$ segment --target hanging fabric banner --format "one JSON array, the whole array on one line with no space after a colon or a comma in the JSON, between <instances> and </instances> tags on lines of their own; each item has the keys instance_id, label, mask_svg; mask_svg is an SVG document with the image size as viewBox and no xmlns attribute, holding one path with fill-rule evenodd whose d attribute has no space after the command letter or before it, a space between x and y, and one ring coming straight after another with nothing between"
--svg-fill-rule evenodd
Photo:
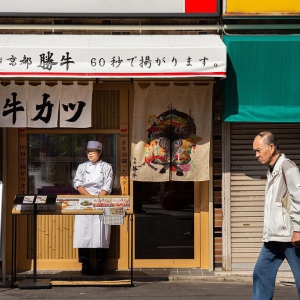
<instances>
[{"instance_id":1,"label":"hanging fabric banner","mask_svg":"<svg viewBox=\"0 0 300 300\"><path fill-rule=\"evenodd\" d=\"M94 87L91 81L88 85L77 85L77 82L69 86L63 85L60 83L54 86L48 86L43 82L37 86L30 86L27 81L22 85L17 85L13 82L6 86L0 85L0 111L1 115L0 122L0 127L13 127L50 128L61 127L84 128L91 127L92 92ZM58 116L60 113L60 124L58 124Z\"/></svg>"},{"instance_id":2,"label":"hanging fabric banner","mask_svg":"<svg viewBox=\"0 0 300 300\"><path fill-rule=\"evenodd\" d=\"M27 91L27 84L21 85L16 85L13 80L10 85L4 86L1 85L0 92L0 106L1 112L0 123L0 127L26 127L26 113Z\"/></svg>"},{"instance_id":3,"label":"hanging fabric banner","mask_svg":"<svg viewBox=\"0 0 300 300\"><path fill-rule=\"evenodd\" d=\"M59 100L59 91L60 87L56 85L52 87L46 85L44 81L38 86L30 86L29 91L29 97L27 103L28 116L27 119L27 127L38 128L51 128L58 127L58 122Z\"/></svg>"},{"instance_id":4,"label":"hanging fabric banner","mask_svg":"<svg viewBox=\"0 0 300 300\"><path fill-rule=\"evenodd\" d=\"M140 83L136 82L135 89L133 126L131 168L131 179L137 181L146 181L159 182L172 180L173 181L204 181L209 180L209 164L211 129L212 104L212 93L213 83L173 83L169 84L159 83Z\"/></svg>"},{"instance_id":5,"label":"hanging fabric banner","mask_svg":"<svg viewBox=\"0 0 300 300\"><path fill-rule=\"evenodd\" d=\"M73 82L73 85L68 86L64 86L61 92L60 105L60 127L85 128L91 127L91 121L92 99L93 85L91 81L88 85L78 85L77 82Z\"/></svg>"}]
</instances>

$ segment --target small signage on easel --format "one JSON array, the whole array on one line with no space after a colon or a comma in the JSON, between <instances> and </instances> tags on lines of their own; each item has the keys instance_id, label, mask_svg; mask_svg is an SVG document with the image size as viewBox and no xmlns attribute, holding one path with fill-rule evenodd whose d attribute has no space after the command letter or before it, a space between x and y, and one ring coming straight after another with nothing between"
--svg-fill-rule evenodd
<instances>
[{"instance_id":1,"label":"small signage on easel","mask_svg":"<svg viewBox=\"0 0 300 300\"><path fill-rule=\"evenodd\" d=\"M13 204L16 206L16 210L22 210L27 211L34 210L34 204L36 204L37 208L37 210L41 211L42 210L55 210L56 196L52 195L25 195L21 194L23 195L16 195Z\"/></svg>"}]
</instances>

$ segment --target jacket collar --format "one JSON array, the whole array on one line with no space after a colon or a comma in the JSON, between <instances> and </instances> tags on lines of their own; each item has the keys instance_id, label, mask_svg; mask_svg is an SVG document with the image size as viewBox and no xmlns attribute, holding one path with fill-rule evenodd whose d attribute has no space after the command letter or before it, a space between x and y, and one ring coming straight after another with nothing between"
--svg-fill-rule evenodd
<instances>
[{"instance_id":1,"label":"jacket collar","mask_svg":"<svg viewBox=\"0 0 300 300\"><path fill-rule=\"evenodd\" d=\"M281 168L283 161L286 160L285 154L281 153L281 154L277 161L276 162L272 172L271 173L269 169L268 173L273 177L277 174L278 174Z\"/></svg>"}]
</instances>

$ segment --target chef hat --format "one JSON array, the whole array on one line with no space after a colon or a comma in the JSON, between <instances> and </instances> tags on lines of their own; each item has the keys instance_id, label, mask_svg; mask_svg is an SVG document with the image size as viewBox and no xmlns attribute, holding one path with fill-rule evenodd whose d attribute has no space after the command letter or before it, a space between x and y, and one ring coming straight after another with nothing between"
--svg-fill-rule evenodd
<instances>
[{"instance_id":1,"label":"chef hat","mask_svg":"<svg viewBox=\"0 0 300 300\"><path fill-rule=\"evenodd\" d=\"M102 143L98 141L88 141L87 148L88 149L94 149L102 151Z\"/></svg>"}]
</instances>

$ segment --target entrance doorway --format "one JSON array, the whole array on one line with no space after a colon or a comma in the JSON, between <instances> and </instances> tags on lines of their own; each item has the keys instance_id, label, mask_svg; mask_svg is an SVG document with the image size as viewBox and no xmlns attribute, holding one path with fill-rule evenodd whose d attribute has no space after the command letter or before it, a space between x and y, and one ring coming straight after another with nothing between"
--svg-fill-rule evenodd
<instances>
[{"instance_id":1,"label":"entrance doorway","mask_svg":"<svg viewBox=\"0 0 300 300\"><path fill-rule=\"evenodd\" d=\"M194 259L195 248L194 233L194 182L136 182L134 184L134 202L135 224L135 259Z\"/></svg>"}]
</instances>

